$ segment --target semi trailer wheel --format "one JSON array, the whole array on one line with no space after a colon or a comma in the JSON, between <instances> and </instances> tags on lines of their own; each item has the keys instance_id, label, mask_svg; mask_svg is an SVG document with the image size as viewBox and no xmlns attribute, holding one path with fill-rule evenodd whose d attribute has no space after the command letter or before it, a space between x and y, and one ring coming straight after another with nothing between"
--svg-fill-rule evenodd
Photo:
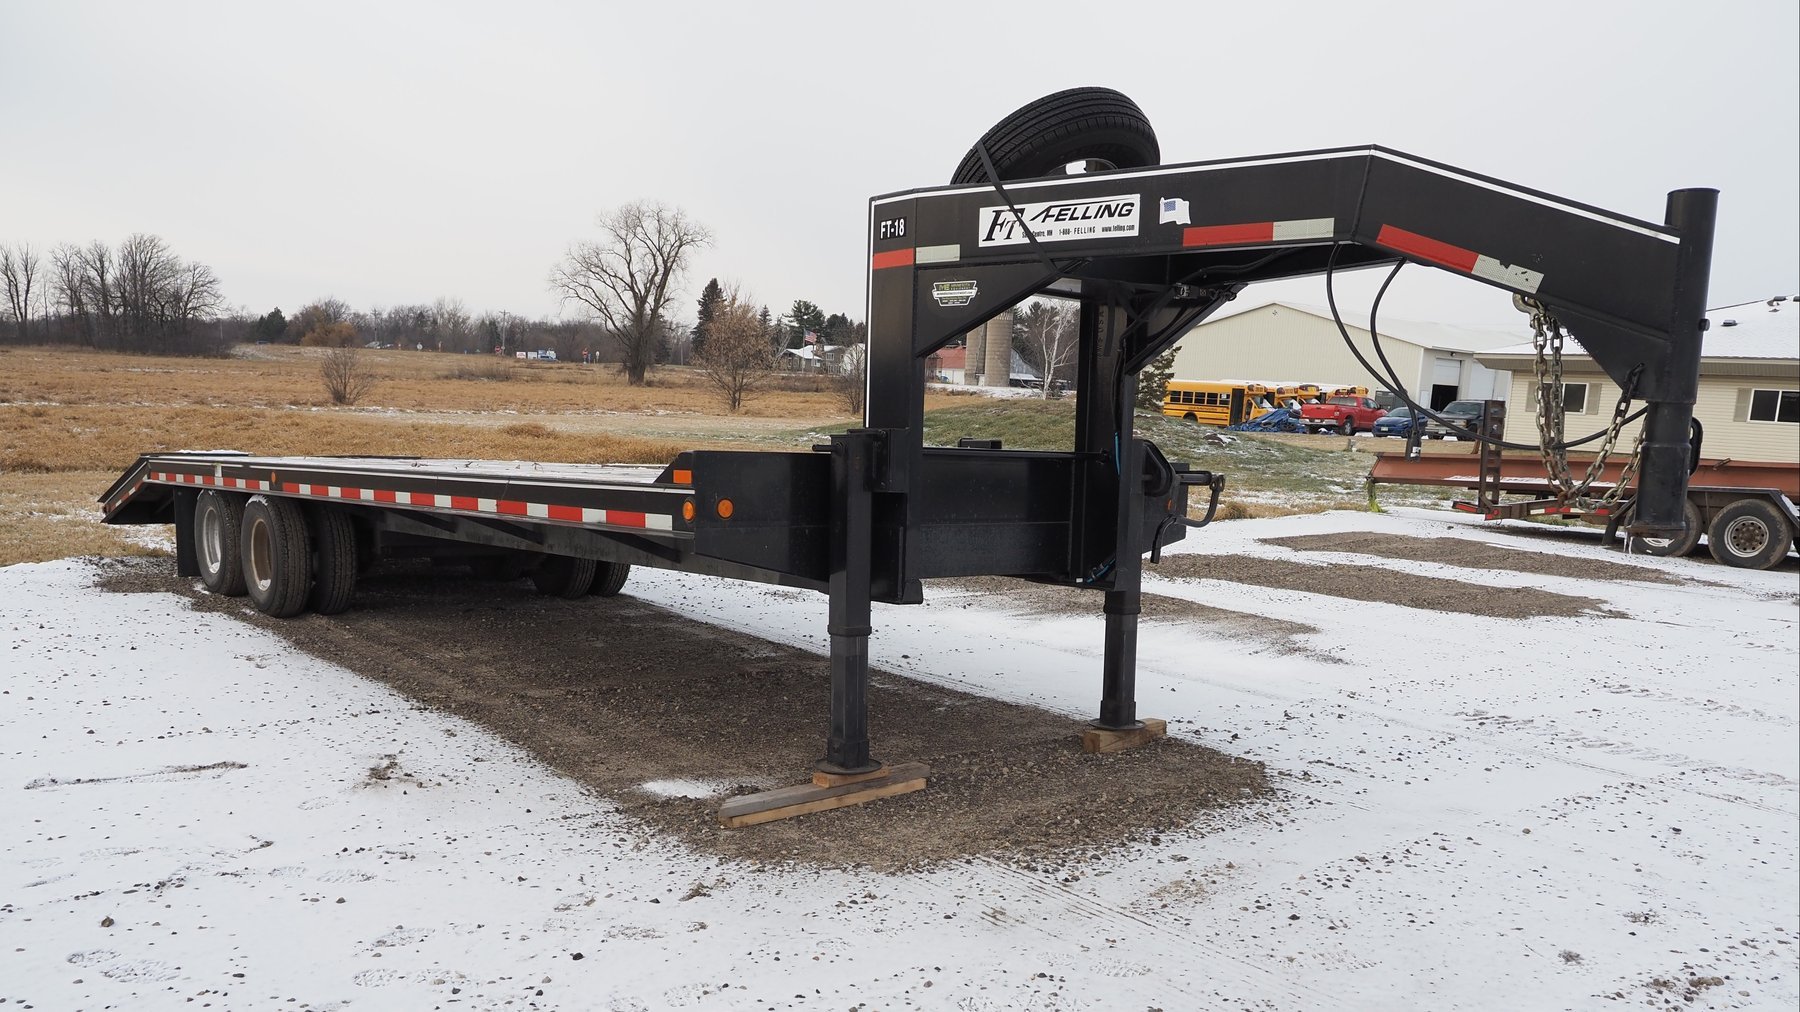
<instances>
[{"instance_id":1,"label":"semi trailer wheel","mask_svg":"<svg viewBox=\"0 0 1800 1012\"><path fill-rule=\"evenodd\" d=\"M1732 503L1715 515L1707 533L1710 553L1720 562L1738 568L1769 569L1785 558L1793 536L1788 520L1774 504L1766 500L1745 498Z\"/></svg>"},{"instance_id":2,"label":"semi trailer wheel","mask_svg":"<svg viewBox=\"0 0 1800 1012\"><path fill-rule=\"evenodd\" d=\"M313 612L326 615L341 613L349 607L359 570L357 540L353 523L347 513L340 509L325 507L310 512L312 586L307 604Z\"/></svg>"},{"instance_id":3,"label":"semi trailer wheel","mask_svg":"<svg viewBox=\"0 0 1800 1012\"><path fill-rule=\"evenodd\" d=\"M1632 536L1628 548L1628 554L1642 554L1660 557L1677 557L1691 554L1697 547L1705 525L1699 510L1689 499L1684 505L1683 513L1687 531L1677 538L1652 538Z\"/></svg>"},{"instance_id":4,"label":"semi trailer wheel","mask_svg":"<svg viewBox=\"0 0 1800 1012\"><path fill-rule=\"evenodd\" d=\"M289 500L258 495L250 498L244 506L240 549L247 594L259 610L273 617L291 617L306 609L311 583L311 558L306 519L299 507Z\"/></svg>"},{"instance_id":5,"label":"semi trailer wheel","mask_svg":"<svg viewBox=\"0 0 1800 1012\"><path fill-rule=\"evenodd\" d=\"M532 581L540 593L572 600L586 595L593 584L597 567L594 559L552 555L547 557L531 574Z\"/></svg>"},{"instance_id":6,"label":"semi trailer wheel","mask_svg":"<svg viewBox=\"0 0 1800 1012\"><path fill-rule=\"evenodd\" d=\"M1110 88L1086 87L1058 92L1031 102L996 123L964 157L950 180L954 184L991 183L977 148L985 147L1001 182L1056 174L1073 162L1086 162L1090 169L1139 168L1160 164L1160 150L1153 128L1133 100Z\"/></svg>"},{"instance_id":7,"label":"semi trailer wheel","mask_svg":"<svg viewBox=\"0 0 1800 1012\"><path fill-rule=\"evenodd\" d=\"M630 568L629 564L618 562L599 562L589 592L591 596L606 597L614 596L620 592L629 574Z\"/></svg>"},{"instance_id":8,"label":"semi trailer wheel","mask_svg":"<svg viewBox=\"0 0 1800 1012\"><path fill-rule=\"evenodd\" d=\"M202 583L209 591L228 596L242 596L245 592L245 580L240 557L240 534L244 505L243 496L208 489L201 492L196 500L194 529L196 541L196 552Z\"/></svg>"}]
</instances>

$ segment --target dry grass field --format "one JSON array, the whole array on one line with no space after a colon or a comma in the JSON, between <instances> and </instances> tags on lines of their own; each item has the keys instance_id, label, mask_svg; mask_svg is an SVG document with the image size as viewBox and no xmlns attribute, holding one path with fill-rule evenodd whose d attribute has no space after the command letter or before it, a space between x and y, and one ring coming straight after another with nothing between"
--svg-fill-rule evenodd
<instances>
[{"instance_id":1,"label":"dry grass field","mask_svg":"<svg viewBox=\"0 0 1800 1012\"><path fill-rule=\"evenodd\" d=\"M857 422L823 379L791 376L753 398L739 415L728 414L696 370L674 367L653 370L651 386L630 387L616 368L400 351L363 352L381 382L356 408L332 407L318 375L321 351L258 345L225 360L120 355L66 348L0 347L0 565L89 553L128 554L152 551L99 524L94 498L142 452L180 449L241 449L258 453L406 455L571 462L663 463L684 447L790 445L798 432L839 430ZM933 404L956 400L933 394Z\"/></svg>"}]
</instances>

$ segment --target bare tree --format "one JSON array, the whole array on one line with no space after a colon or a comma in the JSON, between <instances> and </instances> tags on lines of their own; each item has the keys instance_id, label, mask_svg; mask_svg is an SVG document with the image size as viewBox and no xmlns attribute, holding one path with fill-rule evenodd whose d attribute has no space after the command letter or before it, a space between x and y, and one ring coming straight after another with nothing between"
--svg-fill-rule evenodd
<instances>
[{"instance_id":1,"label":"bare tree","mask_svg":"<svg viewBox=\"0 0 1800 1012\"><path fill-rule=\"evenodd\" d=\"M1028 355L1041 370L1040 395L1047 398L1053 388L1057 372L1072 363L1077 346L1077 307L1071 301L1052 299L1033 299L1016 314L1019 335Z\"/></svg>"},{"instance_id":2,"label":"bare tree","mask_svg":"<svg viewBox=\"0 0 1800 1012\"><path fill-rule=\"evenodd\" d=\"M321 377L333 404L353 405L374 388L377 378L362 357L361 349L352 344L333 348L326 352L321 365ZM349 327L347 323L327 325Z\"/></svg>"},{"instance_id":3,"label":"bare tree","mask_svg":"<svg viewBox=\"0 0 1800 1012\"><path fill-rule=\"evenodd\" d=\"M14 246L0 245L0 288L4 289L5 309L14 321L16 338L21 344L27 340L28 324L32 310L32 292L41 264L41 259L28 242L21 242Z\"/></svg>"},{"instance_id":4,"label":"bare tree","mask_svg":"<svg viewBox=\"0 0 1800 1012\"><path fill-rule=\"evenodd\" d=\"M755 305L746 298L740 296L735 286L726 286L708 325L706 341L695 359L708 383L724 397L731 412L739 411L747 397L766 382L773 373L776 351L769 341Z\"/></svg>"},{"instance_id":5,"label":"bare tree","mask_svg":"<svg viewBox=\"0 0 1800 1012\"><path fill-rule=\"evenodd\" d=\"M845 407L854 414L861 415L864 410L867 387L867 367L868 363L867 326L863 322L850 325L848 337L850 342L843 349L841 355L841 372L839 378L839 392Z\"/></svg>"},{"instance_id":6,"label":"bare tree","mask_svg":"<svg viewBox=\"0 0 1800 1012\"><path fill-rule=\"evenodd\" d=\"M442 350L470 351L473 335L472 320L466 308L460 299L439 296L431 308L433 328Z\"/></svg>"},{"instance_id":7,"label":"bare tree","mask_svg":"<svg viewBox=\"0 0 1800 1012\"><path fill-rule=\"evenodd\" d=\"M631 385L642 385L667 333L665 314L679 292L680 279L693 252L710 244L712 233L681 210L655 202L638 201L599 216L597 223L604 236L598 242L575 242L550 273L550 287L566 301L579 302L605 325L623 352L623 368Z\"/></svg>"}]
</instances>

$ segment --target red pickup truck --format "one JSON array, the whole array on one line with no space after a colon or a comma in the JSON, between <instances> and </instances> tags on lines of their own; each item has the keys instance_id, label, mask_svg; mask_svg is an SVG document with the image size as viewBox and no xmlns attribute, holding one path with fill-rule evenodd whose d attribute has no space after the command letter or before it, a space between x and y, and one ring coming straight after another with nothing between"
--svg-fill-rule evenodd
<instances>
[{"instance_id":1,"label":"red pickup truck","mask_svg":"<svg viewBox=\"0 0 1800 1012\"><path fill-rule=\"evenodd\" d=\"M1300 422L1309 432L1335 431L1347 435L1371 429L1375 421L1387 414L1372 397L1331 396L1321 402L1302 404Z\"/></svg>"}]
</instances>

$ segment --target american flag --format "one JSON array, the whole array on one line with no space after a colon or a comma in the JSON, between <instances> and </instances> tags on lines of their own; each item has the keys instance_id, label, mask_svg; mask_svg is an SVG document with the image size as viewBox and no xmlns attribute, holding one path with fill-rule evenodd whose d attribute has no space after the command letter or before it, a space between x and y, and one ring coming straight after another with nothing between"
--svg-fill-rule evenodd
<instances>
[{"instance_id":1,"label":"american flag","mask_svg":"<svg viewBox=\"0 0 1800 1012\"><path fill-rule=\"evenodd\" d=\"M803 332L804 344L816 344L818 341L818 336L816 332L808 330Z\"/></svg>"}]
</instances>

